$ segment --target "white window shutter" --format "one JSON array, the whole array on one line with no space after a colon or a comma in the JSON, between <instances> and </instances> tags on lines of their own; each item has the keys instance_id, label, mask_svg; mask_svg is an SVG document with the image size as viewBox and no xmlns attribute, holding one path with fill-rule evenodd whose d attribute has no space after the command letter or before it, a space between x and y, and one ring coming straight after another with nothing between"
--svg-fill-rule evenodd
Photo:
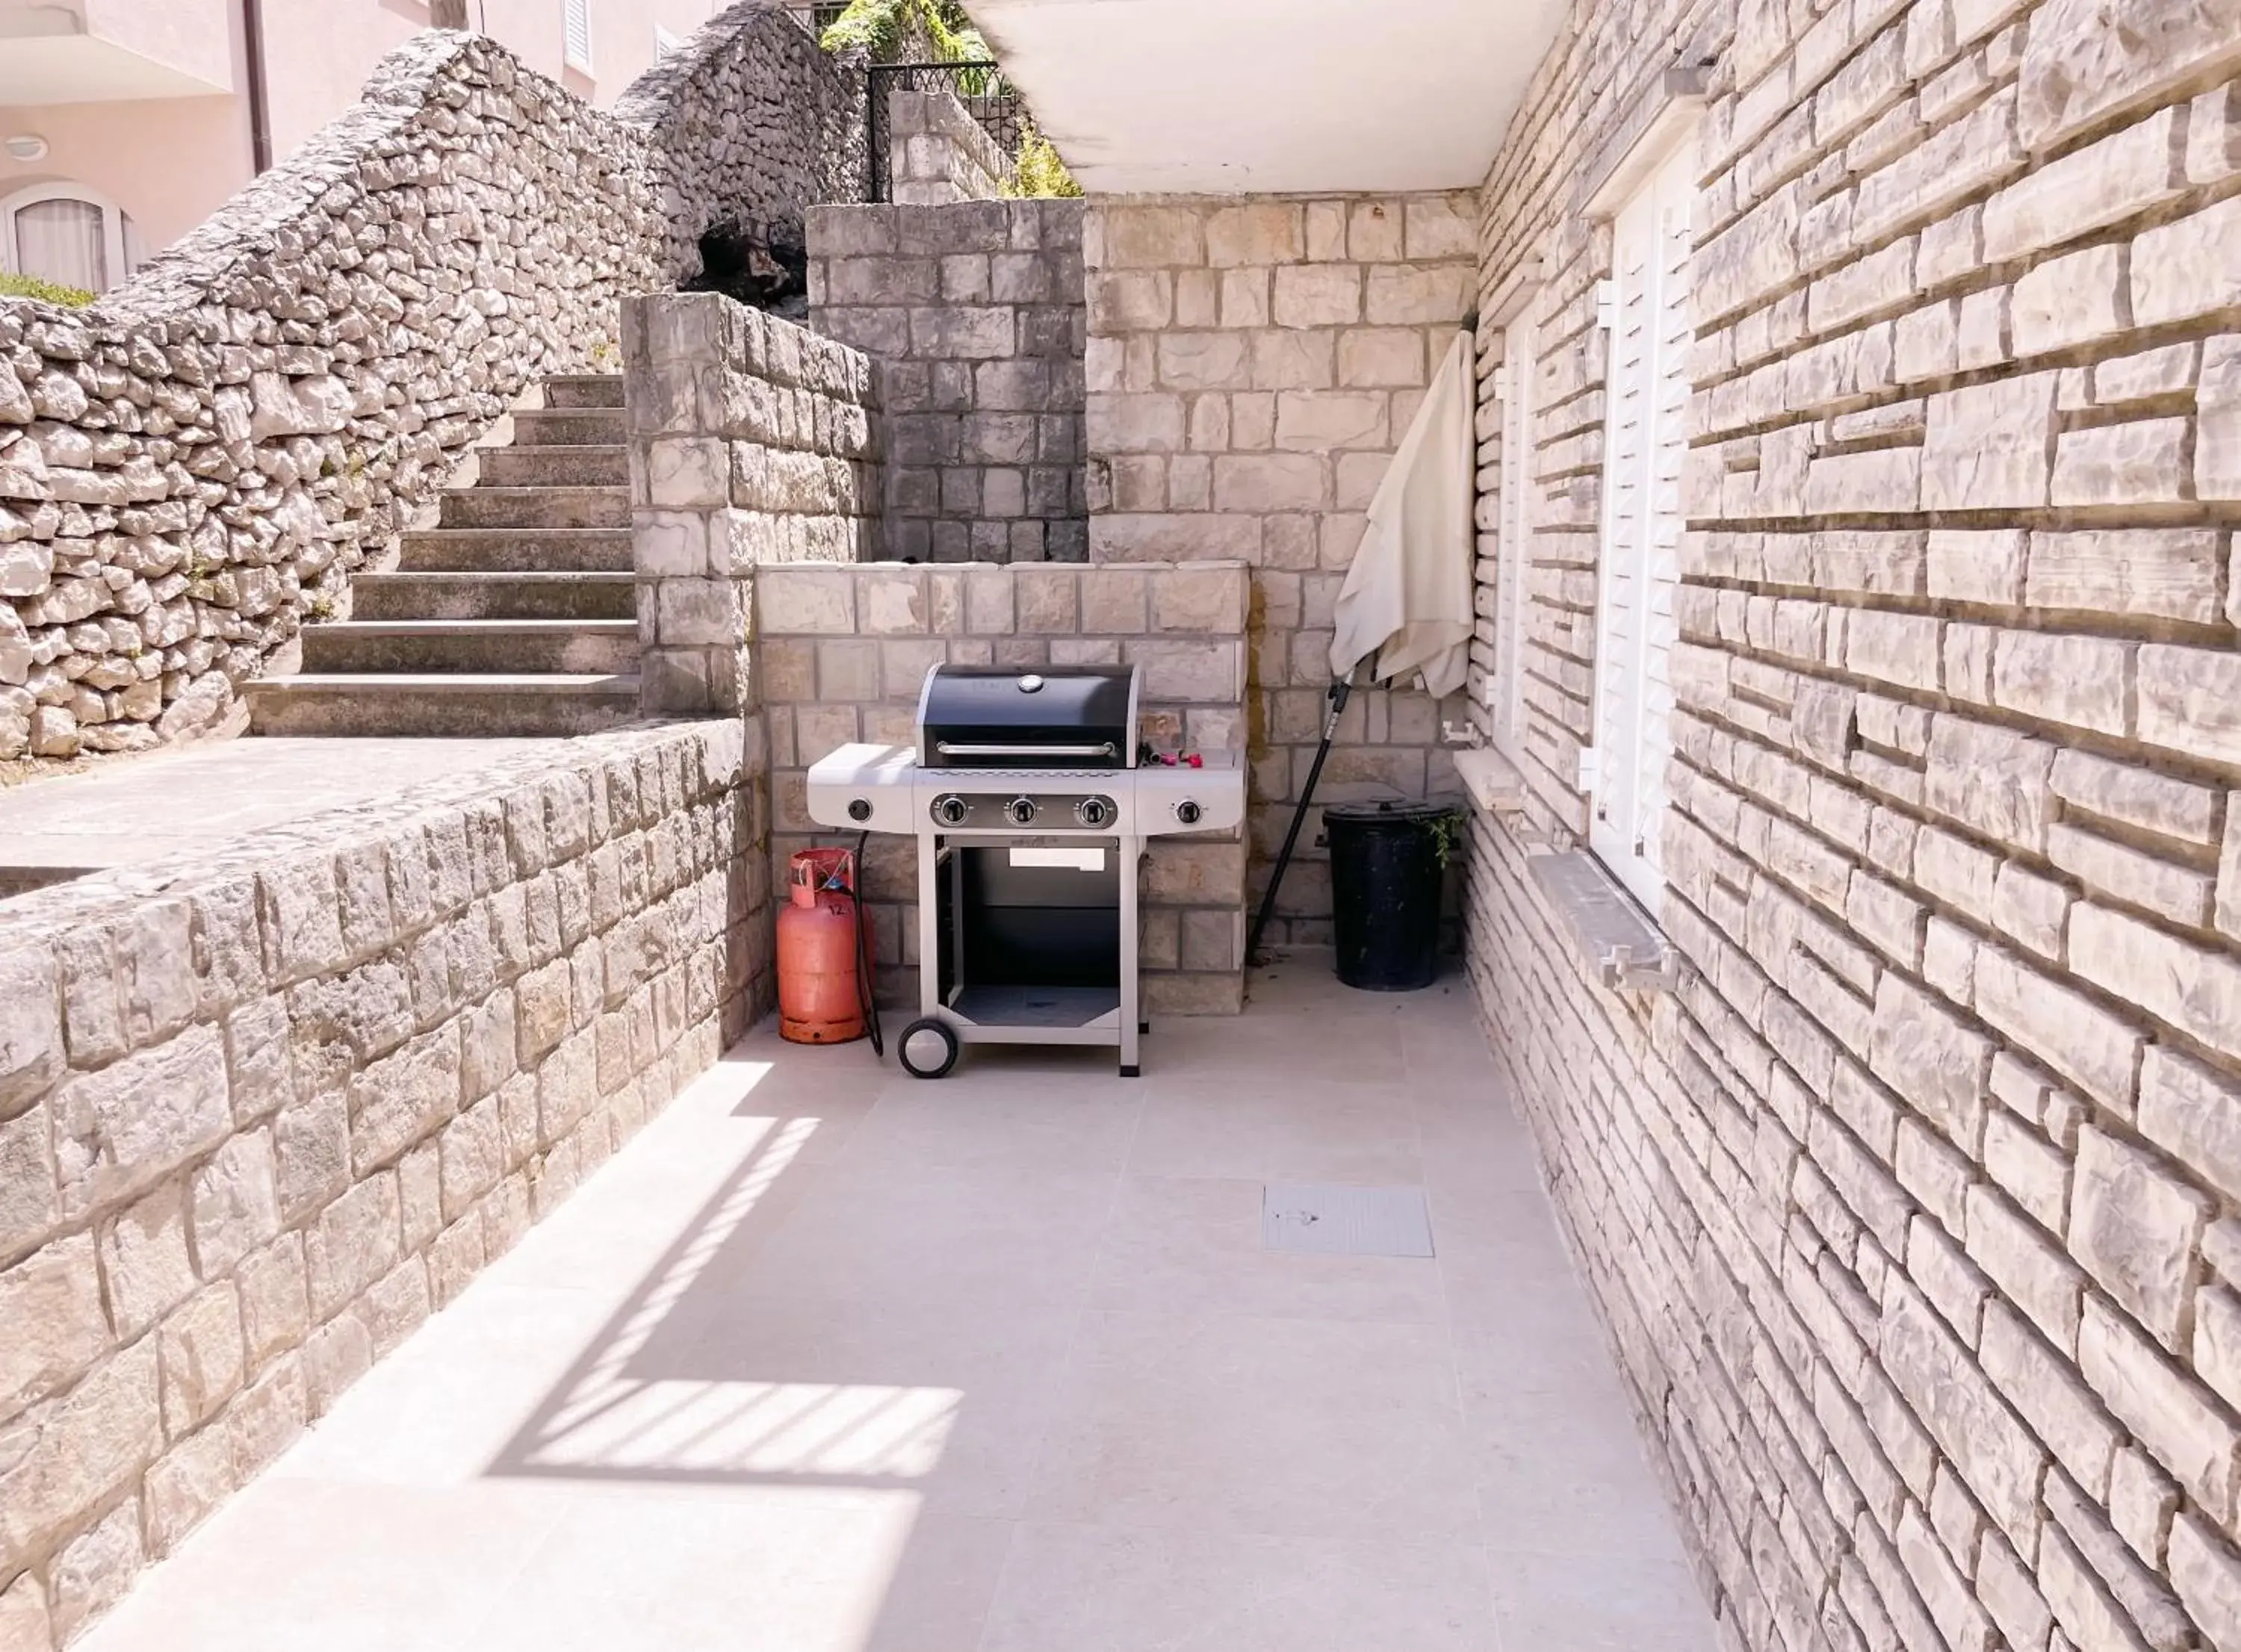
<instances>
[{"instance_id":1,"label":"white window shutter","mask_svg":"<svg viewBox=\"0 0 2241 1652\"><path fill-rule=\"evenodd\" d=\"M564 16L564 57L567 65L589 73L592 66L592 30L591 0L563 0Z\"/></svg>"},{"instance_id":2,"label":"white window shutter","mask_svg":"<svg viewBox=\"0 0 2241 1652\"><path fill-rule=\"evenodd\" d=\"M1534 330L1529 316L1522 313L1507 326L1500 388L1502 395L1495 626L1495 666L1490 687L1494 745L1515 761L1522 754L1523 655L1527 612L1527 548L1533 514L1530 506L1532 415L1531 397L1535 350Z\"/></svg>"},{"instance_id":3,"label":"white window shutter","mask_svg":"<svg viewBox=\"0 0 2241 1652\"><path fill-rule=\"evenodd\" d=\"M682 39L660 23L655 23L654 28L656 58L658 62L680 49L683 43Z\"/></svg>"},{"instance_id":4,"label":"white window shutter","mask_svg":"<svg viewBox=\"0 0 2241 1652\"><path fill-rule=\"evenodd\" d=\"M1646 181L1615 218L1606 431L1604 525L1595 724L1600 785L1593 799L1589 846L1654 914L1662 900L1660 834L1672 744L1669 660L1678 579L1690 328L1688 285L1694 145L1685 145Z\"/></svg>"}]
</instances>

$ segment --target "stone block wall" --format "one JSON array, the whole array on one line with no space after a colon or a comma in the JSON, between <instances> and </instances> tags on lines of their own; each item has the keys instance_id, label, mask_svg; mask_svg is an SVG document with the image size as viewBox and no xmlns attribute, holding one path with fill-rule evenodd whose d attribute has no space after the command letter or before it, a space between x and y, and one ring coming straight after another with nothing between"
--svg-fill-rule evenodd
<instances>
[{"instance_id":1,"label":"stone block wall","mask_svg":"<svg viewBox=\"0 0 2241 1652\"><path fill-rule=\"evenodd\" d=\"M35 1652L70 1641L228 1495L271 1461L356 1378L519 1237L717 1055L772 997L759 726L735 720L630 731L568 742L479 775L243 839L214 857L114 871L11 901L0 950L0 1642Z\"/></svg>"},{"instance_id":2,"label":"stone block wall","mask_svg":"<svg viewBox=\"0 0 2241 1652\"><path fill-rule=\"evenodd\" d=\"M759 564L806 560L854 562L877 555L877 398L872 363L858 351L716 294L667 294L629 298L623 308L623 337L638 592L641 703L648 715L733 713L750 711L747 664L753 572Z\"/></svg>"},{"instance_id":3,"label":"stone block wall","mask_svg":"<svg viewBox=\"0 0 2241 1652\"><path fill-rule=\"evenodd\" d=\"M510 405L546 376L612 366L618 303L625 293L666 289L699 269L698 237L712 224L797 217L807 203L860 192L861 74L834 64L782 13L742 0L648 75L611 117L595 110L478 35L424 33L383 61L362 103L127 284L84 312L0 298L0 759L138 749L227 725L244 678L293 665L295 636L307 607L344 599L349 572L379 556Z\"/></svg>"},{"instance_id":4,"label":"stone block wall","mask_svg":"<svg viewBox=\"0 0 2241 1652\"><path fill-rule=\"evenodd\" d=\"M1475 294L1475 198L1467 192L1376 197L1133 197L1095 204L1085 228L1089 338L1087 350L1091 558L1097 562L1211 558L1242 559L1254 569L1252 726L1254 880L1256 895L1268 876L1321 738L1335 602L1365 526L1364 512ZM1463 721L1461 697L1442 706L1405 686L1358 694L1346 714L1317 795L1323 801L1460 796L1451 759L1439 744L1442 720ZM1272 944L1329 944L1328 868L1311 820L1268 935Z\"/></svg>"},{"instance_id":5,"label":"stone block wall","mask_svg":"<svg viewBox=\"0 0 2241 1652\"><path fill-rule=\"evenodd\" d=\"M903 206L936 206L998 198L1013 173L1013 161L956 96L946 91L921 92L896 90L887 93L886 117L890 163L890 200Z\"/></svg>"},{"instance_id":6,"label":"stone block wall","mask_svg":"<svg viewBox=\"0 0 2241 1652\"><path fill-rule=\"evenodd\" d=\"M1087 502L1082 466L1084 307L1080 251L1084 207L1079 200L987 201L947 206L826 206L809 213L812 326L870 355L880 364L886 425L885 554L898 560L1080 561L1087 558Z\"/></svg>"},{"instance_id":7,"label":"stone block wall","mask_svg":"<svg viewBox=\"0 0 2241 1652\"><path fill-rule=\"evenodd\" d=\"M1524 813L1475 826L1469 956L1496 1050L1535 1127L1554 1197L1610 1327L1729 1644L1748 1649L2218 1649L2241 1647L2241 651L2231 562L2241 475L2231 413L2241 303L2241 34L2231 9L2141 0L1755 0L1743 6L1580 0L1483 189L1480 273L1488 298L1537 259ZM1701 135L1689 477L1662 925L1682 964L1670 994L1614 993L1595 984L1526 870L1529 851L1577 842L1588 818L1569 765L1589 739L1604 362L1594 288L1609 272L1610 232L1580 216L1589 190L1649 120L1675 63L1712 65Z\"/></svg>"},{"instance_id":8,"label":"stone block wall","mask_svg":"<svg viewBox=\"0 0 2241 1652\"><path fill-rule=\"evenodd\" d=\"M765 567L756 573L756 676L772 752L773 877L782 881L788 855L820 839L806 813L806 769L848 741L913 742L917 702L927 671L937 663L1016 665L1023 670L1095 664L1140 664L1143 669L1142 735L1162 750L1234 751L1244 746L1248 574L1242 564L1081 568L1017 564L922 567L896 565ZM1150 1013L1234 1013L1241 1006L1246 846L1216 833L1155 840L1141 884L1144 1004ZM873 837L864 880L873 908L883 997L916 1003L916 849L913 839ZM826 833L823 842L853 842L853 834Z\"/></svg>"}]
</instances>

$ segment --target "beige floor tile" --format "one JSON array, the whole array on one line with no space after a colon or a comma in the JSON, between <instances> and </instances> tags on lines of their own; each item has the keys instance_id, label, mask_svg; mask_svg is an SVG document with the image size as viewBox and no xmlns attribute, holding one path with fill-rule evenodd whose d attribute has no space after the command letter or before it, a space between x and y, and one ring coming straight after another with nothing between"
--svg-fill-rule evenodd
<instances>
[{"instance_id":1,"label":"beige floor tile","mask_svg":"<svg viewBox=\"0 0 2241 1652\"><path fill-rule=\"evenodd\" d=\"M1030 1523L1019 1531L980 1652L1495 1652L1486 1561L1467 1543L1401 1540L1341 1540Z\"/></svg>"},{"instance_id":2,"label":"beige floor tile","mask_svg":"<svg viewBox=\"0 0 2241 1652\"><path fill-rule=\"evenodd\" d=\"M1019 1171L1068 1174L1118 1172L1126 1158L1141 1113L1142 1088L1139 1081L1062 1073L1039 1075L1013 1073L989 1079L977 1074L960 1084L896 1079L883 1090L877 1106L859 1125L844 1158L852 1171L873 1167L905 1174L932 1171Z\"/></svg>"},{"instance_id":3,"label":"beige floor tile","mask_svg":"<svg viewBox=\"0 0 2241 1652\"><path fill-rule=\"evenodd\" d=\"M1452 1349L1442 1328L1257 1318L1093 1314L1083 1321L1057 1422L1039 1468L1030 1515L1043 1520L1293 1535L1468 1535L1475 1531L1476 1512L1456 1393Z\"/></svg>"},{"instance_id":4,"label":"beige floor tile","mask_svg":"<svg viewBox=\"0 0 2241 1652\"><path fill-rule=\"evenodd\" d=\"M1574 1558L1495 1554L1491 1558L1499 1630L1505 1652L1711 1652L1716 1644L1712 1622L1691 1574L1682 1565L1632 1561L1616 1564L1603 1557Z\"/></svg>"},{"instance_id":5,"label":"beige floor tile","mask_svg":"<svg viewBox=\"0 0 2241 1652\"><path fill-rule=\"evenodd\" d=\"M1439 1261L1450 1318L1458 1328L1487 1329L1520 1338L1590 1340L1601 1346L1601 1334L1585 1288L1571 1273L1562 1250L1537 1246L1500 1247L1472 1245L1458 1241L1442 1251ZM1435 1243L1439 1243L1439 1216L1435 1213Z\"/></svg>"},{"instance_id":6,"label":"beige floor tile","mask_svg":"<svg viewBox=\"0 0 2241 1652\"><path fill-rule=\"evenodd\" d=\"M1261 1238L1264 1184L1258 1180L1132 1176L1124 1181L1101 1254L1092 1303L1105 1310L1197 1314L1237 1314L1280 1317L1438 1324L1447 1313L1437 1267L1429 1259L1298 1254L1265 1250Z\"/></svg>"},{"instance_id":7,"label":"beige floor tile","mask_svg":"<svg viewBox=\"0 0 2241 1652\"><path fill-rule=\"evenodd\" d=\"M167 1561L144 1575L117 1609L76 1644L83 1652L439 1652L460 1646L566 1512L566 1500L527 1488L480 1485L425 1489L373 1485L324 1485L267 1476L236 1496Z\"/></svg>"},{"instance_id":8,"label":"beige floor tile","mask_svg":"<svg viewBox=\"0 0 2241 1652\"><path fill-rule=\"evenodd\" d=\"M708 1283L749 1295L821 1301L894 1300L937 1304L1076 1305L1085 1301L1118 1174L1060 1174L1029 1170L922 1172L873 1165L856 1171L844 1162L819 1171L788 1213L770 1227L754 1227L710 1261Z\"/></svg>"},{"instance_id":9,"label":"beige floor tile","mask_svg":"<svg viewBox=\"0 0 2241 1652\"><path fill-rule=\"evenodd\" d=\"M1291 1078L1271 1070L1226 1083L1198 1080L1151 1082L1128 1167L1137 1175L1342 1183L1371 1186L1411 1185L1422 1180L1422 1167L1414 1119L1402 1091L1372 1085Z\"/></svg>"},{"instance_id":10,"label":"beige floor tile","mask_svg":"<svg viewBox=\"0 0 2241 1652\"><path fill-rule=\"evenodd\" d=\"M1001 1522L962 1522L920 1512L907 1492L831 1494L772 1489L752 1500L606 1497L577 1500L460 1646L491 1652L950 1652L975 1644L1010 1533Z\"/></svg>"},{"instance_id":11,"label":"beige floor tile","mask_svg":"<svg viewBox=\"0 0 2241 1652\"><path fill-rule=\"evenodd\" d=\"M1149 1084L1181 1080L1200 1083L1262 1082L1308 1077L1325 1083L1402 1086L1407 1080L1399 1023L1390 1013L1284 1013L1235 1018L1184 1018L1161 1021L1144 1045L1146 1080Z\"/></svg>"},{"instance_id":12,"label":"beige floor tile","mask_svg":"<svg viewBox=\"0 0 2241 1652\"><path fill-rule=\"evenodd\" d=\"M1000 1518L1022 1512L1036 1449L1054 1413L1075 1327L1074 1313L1003 1305L747 1298L710 1291L687 1296L622 1363L592 1370L544 1415L520 1459L532 1471L619 1485L665 1481L712 1488L824 1484L911 1491L927 1509Z\"/></svg>"}]
</instances>

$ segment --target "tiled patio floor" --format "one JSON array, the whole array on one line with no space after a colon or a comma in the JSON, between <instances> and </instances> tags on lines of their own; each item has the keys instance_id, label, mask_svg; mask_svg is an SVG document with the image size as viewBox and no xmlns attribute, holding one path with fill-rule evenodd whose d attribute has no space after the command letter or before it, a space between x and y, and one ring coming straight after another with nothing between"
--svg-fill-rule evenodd
<instances>
[{"instance_id":1,"label":"tiled patio floor","mask_svg":"<svg viewBox=\"0 0 2241 1652\"><path fill-rule=\"evenodd\" d=\"M1134 1083L1090 1052L980 1052L940 1085L874 1065L868 1047L799 1051L756 1035L344 1401L282 1463L232 1502L82 1643L88 1652L1702 1652L1714 1637L1535 1180L1526 1134L1499 1094L1460 985L1399 1000L1352 993L1298 965L1262 977L1244 1019L1160 1024ZM1266 1180L1424 1186L1431 1205L1437 1261L1280 1254L1261 1248L1261 1188Z\"/></svg>"}]
</instances>

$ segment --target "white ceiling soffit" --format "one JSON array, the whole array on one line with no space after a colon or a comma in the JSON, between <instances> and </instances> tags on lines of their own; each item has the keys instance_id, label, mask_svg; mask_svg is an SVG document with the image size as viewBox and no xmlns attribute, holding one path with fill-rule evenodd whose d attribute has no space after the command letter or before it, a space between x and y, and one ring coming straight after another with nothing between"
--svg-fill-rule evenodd
<instances>
[{"instance_id":1,"label":"white ceiling soffit","mask_svg":"<svg viewBox=\"0 0 2241 1652\"><path fill-rule=\"evenodd\" d=\"M1569 9L1565 0L967 0L968 10L1078 179L1092 192L1251 192L1391 191L1475 186L1483 181L1513 112Z\"/></svg>"}]
</instances>

